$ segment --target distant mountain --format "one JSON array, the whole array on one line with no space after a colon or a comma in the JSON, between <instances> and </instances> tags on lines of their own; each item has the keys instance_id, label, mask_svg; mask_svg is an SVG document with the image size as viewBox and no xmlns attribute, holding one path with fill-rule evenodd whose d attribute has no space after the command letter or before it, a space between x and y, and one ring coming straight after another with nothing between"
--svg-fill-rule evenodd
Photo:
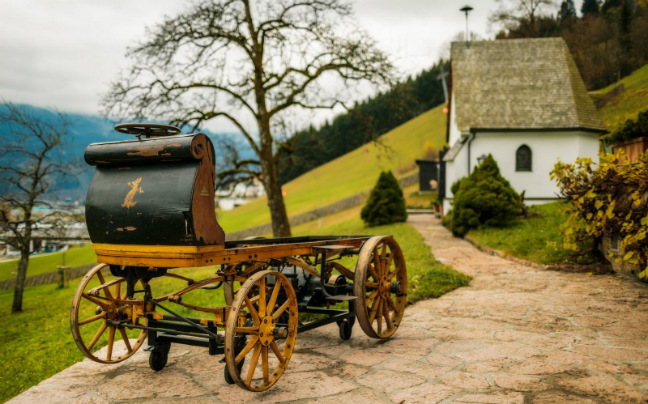
<instances>
[{"instance_id":1,"label":"distant mountain","mask_svg":"<svg viewBox=\"0 0 648 404\"><path fill-rule=\"evenodd\" d=\"M108 119L94 115L66 113L64 114L71 124L66 141L66 149L59 151L66 155L69 160L76 160L81 162L82 172L74 178L65 180L55 187L59 198L75 200L83 200L92 176L92 167L86 165L83 159L84 150L90 143L125 140L133 136L117 133L113 128L115 123ZM241 134L233 133L212 133L208 131L203 131L211 138L217 149L220 139L228 138L230 144L234 145L241 156L252 157L253 152ZM54 120L57 116L50 110L29 105L19 105L37 119ZM0 136L5 136L9 133L8 126L0 123ZM219 151L216 150L217 163L219 159ZM0 110L4 107L0 104Z\"/></svg>"}]
</instances>

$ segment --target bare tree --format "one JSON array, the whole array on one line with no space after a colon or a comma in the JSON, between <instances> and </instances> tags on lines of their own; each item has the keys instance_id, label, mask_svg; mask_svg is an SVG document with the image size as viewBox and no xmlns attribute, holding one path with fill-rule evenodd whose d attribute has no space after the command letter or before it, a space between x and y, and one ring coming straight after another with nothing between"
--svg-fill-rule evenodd
<instances>
[{"instance_id":1,"label":"bare tree","mask_svg":"<svg viewBox=\"0 0 648 404\"><path fill-rule=\"evenodd\" d=\"M35 217L33 211L35 206L49 204L43 197L57 180L69 175L73 165L65 160L61 151L64 138L70 123L62 114L55 114L54 118L38 117L31 114L24 108L4 101L0 106L0 123L2 127L0 134L0 205L8 207L0 210L0 223L4 223L8 230L10 242L19 250L20 254L12 307L12 312L22 312L23 293L34 231L47 216ZM9 209L20 212L10 217Z\"/></svg>"},{"instance_id":2,"label":"bare tree","mask_svg":"<svg viewBox=\"0 0 648 404\"><path fill-rule=\"evenodd\" d=\"M554 0L496 0L499 4L499 8L488 17L490 22L501 26L504 30L522 37L537 37L541 35L540 19L554 11L556 4Z\"/></svg>"},{"instance_id":3,"label":"bare tree","mask_svg":"<svg viewBox=\"0 0 648 404\"><path fill-rule=\"evenodd\" d=\"M258 176L266 190L274 236L290 236L290 227L278 178L277 153L282 146L281 139L275 135L277 123L286 111L298 108L308 109L331 108L340 103L342 94L330 94L331 78L343 79L345 91L353 84L366 81L378 84L391 83L393 68L386 55L377 49L373 40L355 26L350 5L343 0L202 0L180 15L165 20L148 30L147 38L127 53L133 64L113 85L103 101L106 114L117 118L156 119L197 128L211 120L224 119L230 122L244 135L257 157L256 163L246 162L244 172Z\"/></svg>"}]
</instances>

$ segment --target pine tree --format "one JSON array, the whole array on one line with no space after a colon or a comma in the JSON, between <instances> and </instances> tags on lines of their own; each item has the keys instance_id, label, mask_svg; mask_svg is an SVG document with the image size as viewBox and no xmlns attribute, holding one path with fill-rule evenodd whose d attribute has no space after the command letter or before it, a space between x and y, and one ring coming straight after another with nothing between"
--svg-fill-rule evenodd
<instances>
[{"instance_id":1,"label":"pine tree","mask_svg":"<svg viewBox=\"0 0 648 404\"><path fill-rule=\"evenodd\" d=\"M576 18L576 11L575 6L573 0L563 0L560 6L560 10L558 15L559 21L563 24L568 21L570 21Z\"/></svg>"},{"instance_id":2,"label":"pine tree","mask_svg":"<svg viewBox=\"0 0 648 404\"><path fill-rule=\"evenodd\" d=\"M601 10L604 14L606 13L611 9L615 8L620 7L622 6L623 2L622 0L604 0L602 7L601 5Z\"/></svg>"},{"instance_id":3,"label":"pine tree","mask_svg":"<svg viewBox=\"0 0 648 404\"><path fill-rule=\"evenodd\" d=\"M598 15L599 11L599 0L584 0L581 8L581 12L583 16L584 17L589 14L594 16Z\"/></svg>"},{"instance_id":4,"label":"pine tree","mask_svg":"<svg viewBox=\"0 0 648 404\"><path fill-rule=\"evenodd\" d=\"M402 191L397 180L390 170L386 172L381 172L380 176L367 201L361 212L361 218L368 226L375 226L398 222L404 222L407 218L406 206Z\"/></svg>"}]
</instances>

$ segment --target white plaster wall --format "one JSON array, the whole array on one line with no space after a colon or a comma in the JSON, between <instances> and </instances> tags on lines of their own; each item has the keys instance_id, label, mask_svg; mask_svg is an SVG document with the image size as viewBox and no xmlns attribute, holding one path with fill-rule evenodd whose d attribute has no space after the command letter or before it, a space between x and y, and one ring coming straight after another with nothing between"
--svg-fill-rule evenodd
<instances>
[{"instance_id":1,"label":"white plaster wall","mask_svg":"<svg viewBox=\"0 0 648 404\"><path fill-rule=\"evenodd\" d=\"M470 166L472 171L478 163L477 158L482 155L492 154L499 166L502 174L511 184L518 193L525 191L525 203L530 204L546 203L557 197L558 187L550 178L550 174L555 164L559 159L564 162L573 162L580 157L588 157L598 164L599 143L597 134L579 131L565 131L561 132L477 132L470 146L466 143L453 161L446 164L446 198L444 202L444 213L449 210L452 196L450 189L453 182L468 174L468 147L470 147ZM532 172L515 172L515 154L518 148L523 144L528 146L532 153Z\"/></svg>"},{"instance_id":2,"label":"white plaster wall","mask_svg":"<svg viewBox=\"0 0 648 404\"><path fill-rule=\"evenodd\" d=\"M589 157L594 156L593 159L598 164L598 155L601 151L600 142L597 141L595 142L592 141L592 137L598 138L598 136L593 136L594 135L584 132L579 132L579 157Z\"/></svg>"},{"instance_id":3,"label":"white plaster wall","mask_svg":"<svg viewBox=\"0 0 648 404\"><path fill-rule=\"evenodd\" d=\"M511 184L517 192L526 191L525 198L555 198L558 191L557 185L550 178L550 173L558 160L565 162L573 162L579 157L589 157L598 164L598 157L599 143L597 134L578 131L566 132L478 132L471 145L471 168L478 164L477 158L482 155L492 154L499 166L502 174ZM532 171L528 172L520 171L515 171L515 157L517 149L523 145L527 145L532 151ZM465 145L460 154L467 154L467 149Z\"/></svg>"}]
</instances>

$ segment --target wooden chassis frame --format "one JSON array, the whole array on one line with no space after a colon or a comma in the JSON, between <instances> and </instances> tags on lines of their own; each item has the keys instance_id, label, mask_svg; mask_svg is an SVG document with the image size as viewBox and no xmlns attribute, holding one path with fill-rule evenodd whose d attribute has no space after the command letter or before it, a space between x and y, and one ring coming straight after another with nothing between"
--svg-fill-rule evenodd
<instances>
[{"instance_id":1,"label":"wooden chassis frame","mask_svg":"<svg viewBox=\"0 0 648 404\"><path fill-rule=\"evenodd\" d=\"M110 265L171 268L180 267L196 267L229 264L235 264L251 261L262 261L297 256L318 254L317 247L342 245L349 250L360 248L369 237L365 236L319 238L318 240L289 243L293 239L303 239L308 240L308 238L298 238L239 241L228 242L224 245L208 246L160 246L138 245L93 244L98 262Z\"/></svg>"}]
</instances>

